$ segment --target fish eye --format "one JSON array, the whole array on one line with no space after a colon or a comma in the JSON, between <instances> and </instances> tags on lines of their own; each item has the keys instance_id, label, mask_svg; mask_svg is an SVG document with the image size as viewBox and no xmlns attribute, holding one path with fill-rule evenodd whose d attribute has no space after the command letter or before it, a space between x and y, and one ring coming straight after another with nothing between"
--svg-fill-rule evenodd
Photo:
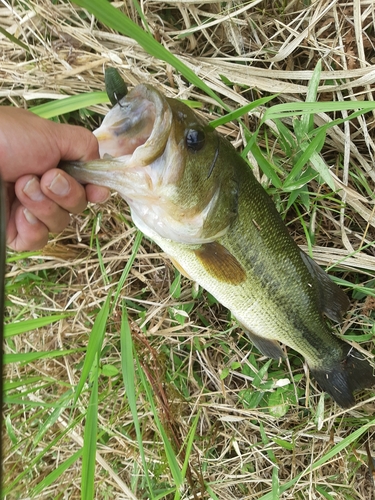
<instances>
[{"instance_id":1,"label":"fish eye","mask_svg":"<svg viewBox=\"0 0 375 500\"><path fill-rule=\"evenodd\" d=\"M191 152L196 152L202 149L205 144L205 134L203 130L189 129L188 129L185 137L186 145Z\"/></svg>"}]
</instances>

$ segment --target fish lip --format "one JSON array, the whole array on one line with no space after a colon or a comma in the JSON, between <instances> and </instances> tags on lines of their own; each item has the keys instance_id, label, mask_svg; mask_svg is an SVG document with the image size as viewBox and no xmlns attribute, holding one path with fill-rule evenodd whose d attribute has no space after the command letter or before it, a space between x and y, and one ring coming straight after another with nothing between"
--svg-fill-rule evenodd
<instances>
[{"instance_id":1,"label":"fish lip","mask_svg":"<svg viewBox=\"0 0 375 500\"><path fill-rule=\"evenodd\" d=\"M111 159L111 165L106 166L111 170L143 166L151 164L154 160L162 154L166 146L172 125L173 114L166 97L153 86L146 84L140 84L135 87L113 107L105 117L100 127L93 132L98 140L100 157L105 160ZM112 148L107 144L111 141L124 144ZM122 146L126 154L119 154ZM144 129L141 128L144 121ZM93 170L97 168L92 165ZM139 129L139 134L135 133Z\"/></svg>"}]
</instances>

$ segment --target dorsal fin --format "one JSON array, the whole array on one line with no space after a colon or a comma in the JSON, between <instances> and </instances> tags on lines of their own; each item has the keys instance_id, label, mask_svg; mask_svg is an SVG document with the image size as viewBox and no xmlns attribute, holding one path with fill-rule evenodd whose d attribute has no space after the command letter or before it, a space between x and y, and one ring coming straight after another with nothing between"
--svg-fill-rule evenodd
<instances>
[{"instance_id":1,"label":"dorsal fin","mask_svg":"<svg viewBox=\"0 0 375 500\"><path fill-rule=\"evenodd\" d=\"M350 300L340 287L334 283L326 272L310 257L301 250L301 256L306 266L314 280L317 283L318 289L321 312L326 314L330 319L337 322L341 322L343 316L346 312L350 304Z\"/></svg>"},{"instance_id":2,"label":"dorsal fin","mask_svg":"<svg viewBox=\"0 0 375 500\"><path fill-rule=\"evenodd\" d=\"M225 283L237 285L246 280L246 272L242 266L237 260L224 246L217 242L204 243L200 248L194 251L197 257L208 273L218 280Z\"/></svg>"}]
</instances>

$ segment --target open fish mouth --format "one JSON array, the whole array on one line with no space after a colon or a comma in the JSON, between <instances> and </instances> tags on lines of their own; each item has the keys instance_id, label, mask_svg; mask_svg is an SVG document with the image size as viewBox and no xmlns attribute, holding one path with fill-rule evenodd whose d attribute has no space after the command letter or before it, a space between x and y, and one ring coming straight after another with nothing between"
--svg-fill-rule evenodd
<instances>
[{"instance_id":1,"label":"open fish mouth","mask_svg":"<svg viewBox=\"0 0 375 500\"><path fill-rule=\"evenodd\" d=\"M150 166L164 153L171 131L173 120L173 113L167 99L156 89L146 84L140 84L119 101L106 115L100 127L94 131L99 143L100 159L87 162L71 162L62 164L61 168L81 182L105 186L118 191L125 197L129 187L134 186L138 178L145 177L145 172L140 172L145 167Z\"/></svg>"},{"instance_id":2,"label":"open fish mouth","mask_svg":"<svg viewBox=\"0 0 375 500\"><path fill-rule=\"evenodd\" d=\"M107 160L109 156L127 164L136 162L138 166L150 164L164 149L169 136L172 123L172 112L166 98L153 87L146 84L140 84L118 102L105 117L100 127L94 132L99 142L100 157ZM130 162L134 154L134 162Z\"/></svg>"}]
</instances>

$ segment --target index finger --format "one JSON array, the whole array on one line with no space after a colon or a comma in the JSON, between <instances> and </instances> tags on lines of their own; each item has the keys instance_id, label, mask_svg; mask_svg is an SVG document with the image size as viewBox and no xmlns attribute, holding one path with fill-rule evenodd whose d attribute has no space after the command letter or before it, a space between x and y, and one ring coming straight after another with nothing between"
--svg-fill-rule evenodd
<instances>
[{"instance_id":1,"label":"index finger","mask_svg":"<svg viewBox=\"0 0 375 500\"><path fill-rule=\"evenodd\" d=\"M82 127L56 123L39 117L32 113L22 109L4 106L0 110L0 170L5 181L14 182L24 174L30 174L41 176L48 170L57 166L61 159L70 160L91 160L99 157L97 138L88 130Z\"/></svg>"}]
</instances>

